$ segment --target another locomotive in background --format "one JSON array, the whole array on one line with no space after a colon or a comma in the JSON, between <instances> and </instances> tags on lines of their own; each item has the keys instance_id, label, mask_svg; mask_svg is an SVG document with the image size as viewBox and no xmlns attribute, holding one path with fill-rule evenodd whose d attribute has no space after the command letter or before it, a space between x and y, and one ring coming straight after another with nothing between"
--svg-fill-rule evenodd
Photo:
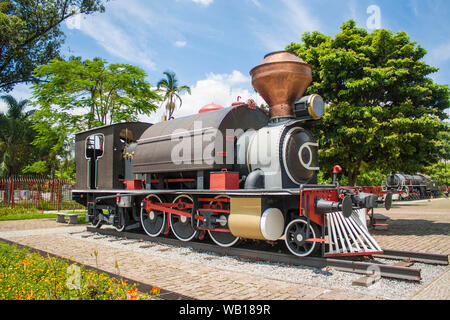
<instances>
[{"instance_id":1,"label":"another locomotive in background","mask_svg":"<svg viewBox=\"0 0 450 320\"><path fill-rule=\"evenodd\" d=\"M393 193L394 200L411 200L426 199L432 197L437 197L440 193L438 181L431 180L429 176L422 174L411 175L407 175L403 173L396 173L386 177L385 189L389 192Z\"/></svg>"},{"instance_id":2,"label":"another locomotive in background","mask_svg":"<svg viewBox=\"0 0 450 320\"><path fill-rule=\"evenodd\" d=\"M392 200L390 192L384 201L374 194L342 188L335 182L330 185L317 185L317 174L319 170L318 147L310 129L324 115L325 103L319 95L302 96L312 80L312 68L291 52L275 52L265 56L264 61L250 71L253 86L270 107L270 116L252 103L235 103L229 107L211 106L204 108L197 114L155 124L137 123L122 123L90 130L76 135L77 186L73 193L74 200L86 206L88 220L96 227L106 224L112 225L119 231L141 228L151 237L173 234L180 241L210 238L219 246L228 247L234 245L241 239L272 241L284 240L290 252L298 256L307 256L319 251L323 256L364 255L383 252L366 228L366 209L384 206L389 210Z\"/></svg>"}]
</instances>

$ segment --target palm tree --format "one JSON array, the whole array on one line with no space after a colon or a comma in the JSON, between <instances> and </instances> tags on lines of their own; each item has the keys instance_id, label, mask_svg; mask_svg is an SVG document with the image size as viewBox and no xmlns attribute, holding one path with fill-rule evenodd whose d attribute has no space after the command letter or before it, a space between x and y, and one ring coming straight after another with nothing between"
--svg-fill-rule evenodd
<instances>
[{"instance_id":1,"label":"palm tree","mask_svg":"<svg viewBox=\"0 0 450 320\"><path fill-rule=\"evenodd\" d=\"M187 91L190 95L191 93L190 87L184 85L182 86L178 86L178 81L174 72L168 71L163 73L167 77L162 79L157 83L157 90L161 90L162 87L164 92L165 90L164 101L166 101L166 105L167 119L171 118L175 110L176 106L176 100L178 99L180 103L180 108L182 104L182 100L179 93L183 91Z\"/></svg>"},{"instance_id":2,"label":"palm tree","mask_svg":"<svg viewBox=\"0 0 450 320\"><path fill-rule=\"evenodd\" d=\"M28 118L32 114L35 112L34 110L26 112L24 111L30 100L24 100L18 101L10 95L5 95L0 97L7 104L7 110L6 114L0 113L0 175L6 174L10 176L19 173L21 168L30 160L32 147L30 142L33 140L35 133L31 127L31 123Z\"/></svg>"}]
</instances>

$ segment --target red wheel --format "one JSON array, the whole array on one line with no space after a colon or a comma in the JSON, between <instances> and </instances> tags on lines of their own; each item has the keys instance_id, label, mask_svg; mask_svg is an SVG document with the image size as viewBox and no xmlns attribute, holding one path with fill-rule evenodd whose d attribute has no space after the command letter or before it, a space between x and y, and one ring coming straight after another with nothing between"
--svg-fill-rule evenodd
<instances>
[{"instance_id":1,"label":"red wheel","mask_svg":"<svg viewBox=\"0 0 450 320\"><path fill-rule=\"evenodd\" d=\"M233 235L229 232L212 231L208 230L208 233L212 240L218 245L222 247L230 247L234 245L238 242L240 238ZM210 201L210 207L214 209L226 210L230 210L230 204L226 202L214 201ZM218 216L220 228L228 229L228 221L229 213L219 213ZM215 199L223 199L230 198L227 196L222 196L220 195L215 197Z\"/></svg>"},{"instance_id":2,"label":"red wheel","mask_svg":"<svg viewBox=\"0 0 450 320\"><path fill-rule=\"evenodd\" d=\"M140 217L142 226L145 232L151 237L157 237L162 233L165 228L166 224L166 214L163 212L154 210L150 210L148 213L143 206L141 209L141 213ZM163 202L159 196L155 195L149 195L146 199L151 202L157 204Z\"/></svg>"},{"instance_id":3,"label":"red wheel","mask_svg":"<svg viewBox=\"0 0 450 320\"><path fill-rule=\"evenodd\" d=\"M172 231L176 238L182 241L186 242L192 240L199 232L192 227L191 218L184 216L174 214L170 214L170 226ZM190 207L194 202L192 198L188 195L180 195L174 199L172 203L177 204L176 210L179 210L191 214L192 212L192 207Z\"/></svg>"}]
</instances>

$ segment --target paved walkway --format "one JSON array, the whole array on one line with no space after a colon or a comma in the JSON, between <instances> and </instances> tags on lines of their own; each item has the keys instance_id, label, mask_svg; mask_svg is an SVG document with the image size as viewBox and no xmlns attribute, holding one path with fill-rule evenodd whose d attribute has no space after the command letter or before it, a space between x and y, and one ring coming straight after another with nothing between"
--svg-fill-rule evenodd
<instances>
[{"instance_id":1,"label":"paved walkway","mask_svg":"<svg viewBox=\"0 0 450 320\"><path fill-rule=\"evenodd\" d=\"M0 222L0 237L12 241L61 256L110 272L119 274L125 277L198 299L207 300L312 300L331 300L336 299L341 300L376 299L375 297L347 290L332 289L258 277L244 273L222 270L178 260L163 259L159 257L141 254L128 250L115 248L94 243L91 248L87 249L87 242L58 235L62 233L83 231L86 227L61 225L57 226L51 221L41 221L48 228L25 231L27 225L34 224L28 221L22 221L22 230L16 231L12 230L14 223L4 224ZM97 259L93 253L97 251Z\"/></svg>"},{"instance_id":2,"label":"paved walkway","mask_svg":"<svg viewBox=\"0 0 450 320\"><path fill-rule=\"evenodd\" d=\"M450 300L450 267L447 271L420 290L413 296L412 300L442 300L440 299Z\"/></svg>"},{"instance_id":3,"label":"paved walkway","mask_svg":"<svg viewBox=\"0 0 450 320\"><path fill-rule=\"evenodd\" d=\"M389 217L389 228L385 231L371 231L378 243L384 248L399 250L410 251L433 253L450 254L450 199L436 199L432 201L425 200L421 201L398 203L389 211L382 209L376 209L374 213L379 213Z\"/></svg>"},{"instance_id":4,"label":"paved walkway","mask_svg":"<svg viewBox=\"0 0 450 320\"><path fill-rule=\"evenodd\" d=\"M80 232L85 230L85 226L74 226L56 223L54 218L40 220L14 221L0 222L0 237L71 259L75 261L114 273L118 273L122 276L198 299L258 300L263 299L275 300L328 299L350 300L363 299L375 299L375 297L351 290L334 289L317 286L294 283L261 277L242 272L229 271L182 261L141 254L134 251L93 243L89 249L87 241L70 238L62 234L69 232ZM390 216L389 231L374 231L373 234L382 247L392 249L450 254L450 199L416 204L409 203L395 207L389 212L377 208L376 212ZM450 267L445 273L418 291L412 299L450 299ZM93 253L97 251L97 259Z\"/></svg>"}]
</instances>

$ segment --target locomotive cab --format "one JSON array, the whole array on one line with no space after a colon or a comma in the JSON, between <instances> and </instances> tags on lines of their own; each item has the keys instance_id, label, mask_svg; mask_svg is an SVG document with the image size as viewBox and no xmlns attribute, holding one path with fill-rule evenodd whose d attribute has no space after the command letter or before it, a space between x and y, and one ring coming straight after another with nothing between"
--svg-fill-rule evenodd
<instances>
[{"instance_id":1,"label":"locomotive cab","mask_svg":"<svg viewBox=\"0 0 450 320\"><path fill-rule=\"evenodd\" d=\"M79 133L75 135L76 168L76 189L84 190L86 189L90 190L99 189L105 190L120 189L124 189L123 179L125 178L125 172L126 164L123 156L123 152L134 139L134 137L138 137L153 124L138 122L126 122L97 128ZM129 179L134 176L128 175Z\"/></svg>"}]
</instances>

